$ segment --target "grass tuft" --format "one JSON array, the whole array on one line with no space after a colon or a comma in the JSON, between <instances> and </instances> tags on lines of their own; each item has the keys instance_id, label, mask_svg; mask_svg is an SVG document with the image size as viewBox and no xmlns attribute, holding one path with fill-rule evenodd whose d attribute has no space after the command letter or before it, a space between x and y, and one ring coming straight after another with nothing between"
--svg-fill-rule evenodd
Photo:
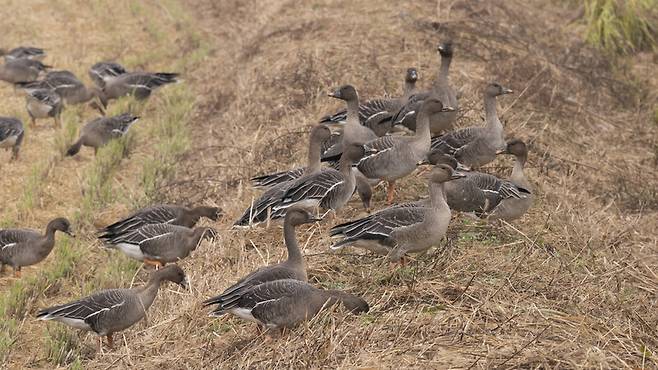
<instances>
[{"instance_id":1,"label":"grass tuft","mask_svg":"<svg viewBox=\"0 0 658 370\"><path fill-rule=\"evenodd\" d=\"M585 4L587 25L586 38L588 42L613 54L627 54L643 50L656 50L657 40L658 4L657 0L586 0Z\"/></svg>"}]
</instances>

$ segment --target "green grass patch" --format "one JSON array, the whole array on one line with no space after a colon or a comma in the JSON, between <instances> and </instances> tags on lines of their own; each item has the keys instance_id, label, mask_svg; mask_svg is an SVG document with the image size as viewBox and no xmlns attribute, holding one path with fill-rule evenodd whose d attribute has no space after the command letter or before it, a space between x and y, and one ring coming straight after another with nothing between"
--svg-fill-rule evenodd
<instances>
[{"instance_id":1,"label":"green grass patch","mask_svg":"<svg viewBox=\"0 0 658 370\"><path fill-rule=\"evenodd\" d=\"M80 344L76 335L75 332L59 324L47 324L46 334L43 339L43 346L47 360L51 363L60 366L65 366L80 361Z\"/></svg>"}]
</instances>

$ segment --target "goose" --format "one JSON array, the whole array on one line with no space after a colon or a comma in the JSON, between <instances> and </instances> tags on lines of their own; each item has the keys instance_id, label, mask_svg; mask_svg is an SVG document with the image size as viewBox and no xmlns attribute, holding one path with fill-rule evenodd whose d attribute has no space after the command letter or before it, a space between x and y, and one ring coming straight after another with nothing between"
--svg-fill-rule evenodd
<instances>
[{"instance_id":1,"label":"goose","mask_svg":"<svg viewBox=\"0 0 658 370\"><path fill-rule=\"evenodd\" d=\"M104 62L98 62L91 66L88 72L89 76L96 85L100 89L104 88L107 80L111 80L120 75L127 73L127 70L121 65L117 63L113 62L106 61Z\"/></svg>"},{"instance_id":2,"label":"goose","mask_svg":"<svg viewBox=\"0 0 658 370\"><path fill-rule=\"evenodd\" d=\"M393 201L395 194L395 181L413 172L419 162L426 158L430 150L431 137L430 130L430 118L433 114L451 109L445 108L439 100L434 98L429 98L422 103L418 117L418 128L413 136L385 136L366 143L364 146L374 152L360 160L357 166L358 170L368 179L379 179L387 181L387 200L389 204Z\"/></svg>"},{"instance_id":3,"label":"goose","mask_svg":"<svg viewBox=\"0 0 658 370\"><path fill-rule=\"evenodd\" d=\"M11 59L0 66L0 80L15 84L30 82L37 80L39 74L49 68L51 67L46 65L37 60L25 59Z\"/></svg>"},{"instance_id":4,"label":"goose","mask_svg":"<svg viewBox=\"0 0 658 370\"><path fill-rule=\"evenodd\" d=\"M31 119L32 126L36 126L36 119L50 118L54 118L55 127L61 127L61 122L60 118L63 107L63 101L59 95L55 91L48 89L38 88L40 89L31 89L26 91L26 108Z\"/></svg>"},{"instance_id":5,"label":"goose","mask_svg":"<svg viewBox=\"0 0 658 370\"><path fill-rule=\"evenodd\" d=\"M33 47L17 47L10 50L0 49L0 56L4 56L5 61L20 59L42 60L46 55L44 49Z\"/></svg>"},{"instance_id":6,"label":"goose","mask_svg":"<svg viewBox=\"0 0 658 370\"><path fill-rule=\"evenodd\" d=\"M166 204L161 204L140 209L129 216L114 223L100 230L102 234L99 238L104 239L110 239L116 236L134 231L144 226L163 223L193 228L202 216L216 222L222 214L221 209L216 207L200 206L192 208L188 208L183 206Z\"/></svg>"},{"instance_id":7,"label":"goose","mask_svg":"<svg viewBox=\"0 0 658 370\"><path fill-rule=\"evenodd\" d=\"M92 102L92 106L104 114L104 109L96 102L100 102L102 91L95 87L87 87L70 71L63 70L61 71L54 71L48 72L42 80L26 83L18 84L29 93L33 89L48 89L58 94L66 105L70 105L83 104L96 99Z\"/></svg>"},{"instance_id":8,"label":"goose","mask_svg":"<svg viewBox=\"0 0 658 370\"><path fill-rule=\"evenodd\" d=\"M423 252L440 242L445 235L451 216L451 212L444 195L444 183L461 178L463 174L453 171L452 167L446 164L439 164L430 172L430 198L428 202L417 202L393 206L370 215L364 218L337 225L331 229L331 237L343 239L330 248L336 250L348 245L365 249L380 255L387 255L391 262L405 264L404 255L411 252Z\"/></svg>"},{"instance_id":9,"label":"goose","mask_svg":"<svg viewBox=\"0 0 658 370\"><path fill-rule=\"evenodd\" d=\"M504 149L506 145L504 137L504 128L497 115L496 108L496 97L498 96L512 93L513 91L494 82L489 84L485 90L484 100L486 115L486 125L483 127L475 126L463 128L444 135L432 138L431 150L437 150L443 153L454 156L459 162L468 168L476 168L484 165L494 160L498 151Z\"/></svg>"},{"instance_id":10,"label":"goose","mask_svg":"<svg viewBox=\"0 0 658 370\"><path fill-rule=\"evenodd\" d=\"M298 178L305 174L315 173L320 170L321 165L320 156L321 146L332 134L330 129L324 125L317 125L312 128L310 133L307 157L307 163L306 167L299 167L291 170L262 175L251 178L252 184L257 188L268 188L275 185L293 180Z\"/></svg>"},{"instance_id":11,"label":"goose","mask_svg":"<svg viewBox=\"0 0 658 370\"><path fill-rule=\"evenodd\" d=\"M143 226L138 229L109 235L105 237L99 237L105 242L104 246L109 249L118 249L127 256L158 268L187 257L198 245L204 236L208 238L214 236L214 230L207 227L190 228L166 223L150 224Z\"/></svg>"},{"instance_id":12,"label":"goose","mask_svg":"<svg viewBox=\"0 0 658 370\"><path fill-rule=\"evenodd\" d=\"M82 145L94 148L94 154L96 154L99 148L107 144L110 140L119 138L127 133L132 124L138 121L139 117L133 115L129 113L123 113L123 114L111 117L99 117L87 123L82 129L78 140L69 147L66 154L68 156L76 155L80 150Z\"/></svg>"},{"instance_id":13,"label":"goose","mask_svg":"<svg viewBox=\"0 0 658 370\"><path fill-rule=\"evenodd\" d=\"M425 99L432 97L439 99L446 107L452 108L452 110L437 112L430 117L430 131L434 135L451 130L456 119L457 115L458 105L457 94L454 88L450 85L449 78L449 68L452 60L453 52L453 46L451 41L439 44L437 49L441 57L441 63L437 77L433 82L431 90L415 94L409 97L397 112L393 119L393 125L403 125L412 130L416 129L416 118L415 114Z\"/></svg>"},{"instance_id":14,"label":"goose","mask_svg":"<svg viewBox=\"0 0 658 370\"><path fill-rule=\"evenodd\" d=\"M288 254L288 259L280 263L260 268L244 277L236 283L228 288L221 294L203 302L204 306L215 305L219 306L213 311L222 311L224 306L232 305L236 299L238 299L249 289L256 285L271 281L285 279L292 279L306 282L308 279L303 256L298 244L295 234L295 227L303 224L321 221L321 219L316 217L312 214L305 210L292 208L286 214L283 227L284 239Z\"/></svg>"},{"instance_id":15,"label":"goose","mask_svg":"<svg viewBox=\"0 0 658 370\"><path fill-rule=\"evenodd\" d=\"M0 117L0 148L4 148L7 150L12 150L11 160L17 160L24 135L24 130L22 122L18 119L9 117Z\"/></svg>"},{"instance_id":16,"label":"goose","mask_svg":"<svg viewBox=\"0 0 658 370\"><path fill-rule=\"evenodd\" d=\"M15 277L20 277L22 267L36 264L44 260L50 253L54 247L55 243L55 232L60 231L73 237L70 222L64 218L55 218L47 224L46 231L44 235L35 230L27 229L8 229L0 230L0 272L4 271L4 265L9 265L13 268Z\"/></svg>"},{"instance_id":17,"label":"goose","mask_svg":"<svg viewBox=\"0 0 658 370\"><path fill-rule=\"evenodd\" d=\"M447 201L451 209L464 212L473 212L479 217L491 220L502 220L509 221L520 218L530 207L533 201L533 196L530 185L524 174L523 168L527 158L527 149L525 143L520 140L511 140L501 153L514 155L516 159L510 179L504 180L492 175L478 172L468 172L464 178L446 184L445 188Z\"/></svg>"},{"instance_id":18,"label":"goose","mask_svg":"<svg viewBox=\"0 0 658 370\"><path fill-rule=\"evenodd\" d=\"M369 120L383 114L383 118L378 118L379 120L386 119L390 120L392 117L416 91L416 82L418 78L418 73L416 69L412 67L407 69L405 76L405 81L403 95L399 98L382 98L369 100L358 106L358 115L361 124L364 124ZM331 115L324 116L319 123L344 123L347 118L347 110L343 109ZM384 136L382 134L377 136Z\"/></svg>"},{"instance_id":19,"label":"goose","mask_svg":"<svg viewBox=\"0 0 658 370\"><path fill-rule=\"evenodd\" d=\"M101 102L105 108L110 100L130 95L134 96L138 100L144 100L150 97L151 93L161 86L172 83L178 83L178 73L158 73L136 72L131 72L118 75L114 78L105 80L105 85L102 91L101 98Z\"/></svg>"},{"instance_id":20,"label":"goose","mask_svg":"<svg viewBox=\"0 0 658 370\"><path fill-rule=\"evenodd\" d=\"M318 314L321 309L340 303L351 313L357 314L370 311L368 303L360 297L338 290L324 290L316 288L306 282L292 279L283 279L263 283L252 287L233 299L230 303L213 311L209 316L218 317L229 312L243 319L255 322L270 330L281 330L294 327L300 323L309 320Z\"/></svg>"},{"instance_id":21,"label":"goose","mask_svg":"<svg viewBox=\"0 0 658 370\"><path fill-rule=\"evenodd\" d=\"M107 338L107 346L113 350L113 334L125 330L146 317L146 312L153 303L163 282L168 281L179 285L188 290L188 280L183 270L174 264L161 269L151 272L147 285L128 289L110 289L100 291L76 301L43 309L35 315L38 320L47 321L51 320L59 322L79 330L92 331L99 336L98 351L101 351L103 335Z\"/></svg>"},{"instance_id":22,"label":"goose","mask_svg":"<svg viewBox=\"0 0 658 370\"><path fill-rule=\"evenodd\" d=\"M355 171L351 167L370 151L365 150L363 145L357 144L349 144L339 161L339 170L328 168L322 170L314 174L306 175L296 180L285 192L273 207L274 211L284 212L288 208L294 205L309 209L315 209L319 207L329 211L336 211L341 208L350 200L356 189Z\"/></svg>"}]
</instances>

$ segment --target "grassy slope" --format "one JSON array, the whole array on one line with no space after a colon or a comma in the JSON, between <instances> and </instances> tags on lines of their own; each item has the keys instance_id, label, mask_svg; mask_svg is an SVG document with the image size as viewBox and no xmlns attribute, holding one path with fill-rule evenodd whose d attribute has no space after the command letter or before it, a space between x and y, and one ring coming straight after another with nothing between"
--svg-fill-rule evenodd
<instances>
[{"instance_id":1,"label":"grassy slope","mask_svg":"<svg viewBox=\"0 0 658 370\"><path fill-rule=\"evenodd\" d=\"M50 367L59 363L77 364L87 351L79 345L84 338L59 326L35 322L31 317L37 308L71 299L100 288L122 286L141 281L145 276L136 272L139 265L120 256L107 254L96 248L93 233L96 226L102 225L149 199L158 183L167 176L177 156L187 148L188 122L196 99L186 84L166 87L144 106L126 98L111 105L110 115L131 109L142 117L126 139L115 142L102 149L96 158L87 148L74 158L62 158L62 153L72 140L80 126L98 114L87 107L73 107L64 113L64 129L54 130L51 122L39 122L36 128L28 127L19 162L3 164L0 186L4 200L0 210L3 226L16 226L43 229L48 220L56 216L65 216L73 221L78 238L73 240L60 236L54 252L40 265L24 269L24 278L17 280L7 274L0 279L0 313L3 318L0 337L0 358L3 363L21 367L26 365ZM47 62L59 69L70 69L88 84L87 67L100 60L117 60L130 69L176 71L186 74L202 60L207 51L176 0L155 2L125 1L109 3L70 0L55 4L37 1L11 2L0 9L0 15L6 20L0 26L7 46L29 44L47 48ZM27 126L29 118L24 109L24 98L9 85L0 88L0 114L20 117ZM25 351L26 346L34 344L37 350Z\"/></svg>"}]
</instances>

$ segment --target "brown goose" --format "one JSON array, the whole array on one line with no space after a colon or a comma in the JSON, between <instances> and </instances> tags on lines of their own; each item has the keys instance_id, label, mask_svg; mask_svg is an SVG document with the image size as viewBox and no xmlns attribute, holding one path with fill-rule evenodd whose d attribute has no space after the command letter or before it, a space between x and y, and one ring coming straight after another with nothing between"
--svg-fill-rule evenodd
<instances>
[{"instance_id":1,"label":"brown goose","mask_svg":"<svg viewBox=\"0 0 658 370\"><path fill-rule=\"evenodd\" d=\"M178 82L177 77L180 75L176 73L158 73L136 72L122 73L114 78L105 80L105 85L102 91L101 98L102 105L106 107L108 102L111 100L130 95L135 97L138 100L144 100L150 97L151 93L160 87L164 85Z\"/></svg>"},{"instance_id":2,"label":"brown goose","mask_svg":"<svg viewBox=\"0 0 658 370\"><path fill-rule=\"evenodd\" d=\"M416 130L416 115L415 115L424 100L433 97L438 99L447 107L453 108L449 111L437 112L430 117L430 131L434 135L451 130L456 119L458 107L457 93L451 85L449 81L449 69L453 55L453 49L452 42L448 41L439 45L437 49L441 57L441 63L438 75L429 91L418 93L410 96L397 112L392 120L394 125L402 124L412 130Z\"/></svg>"},{"instance_id":3,"label":"brown goose","mask_svg":"<svg viewBox=\"0 0 658 370\"><path fill-rule=\"evenodd\" d=\"M91 66L88 72L89 76L99 89L105 88L106 81L111 80L120 75L127 73L127 70L121 65L117 63L113 62L105 61L107 62L98 62Z\"/></svg>"},{"instance_id":4,"label":"brown goose","mask_svg":"<svg viewBox=\"0 0 658 370\"><path fill-rule=\"evenodd\" d=\"M263 175L251 178L253 185L258 188L268 188L275 185L293 180L298 178L305 174L315 173L320 170L321 165L320 156L321 147L324 142L331 137L331 131L326 125L315 125L310 132L307 159L307 163L306 167L300 167L290 170Z\"/></svg>"},{"instance_id":5,"label":"brown goose","mask_svg":"<svg viewBox=\"0 0 658 370\"><path fill-rule=\"evenodd\" d=\"M355 314L369 311L369 304L361 298L338 290L321 290L305 282L291 279L284 279L267 282L253 287L219 310L212 311L211 316L217 317L229 312L246 320L252 321L272 330L291 328L304 321L309 320L319 313L322 308L331 306L340 302L346 309Z\"/></svg>"},{"instance_id":6,"label":"brown goose","mask_svg":"<svg viewBox=\"0 0 658 370\"><path fill-rule=\"evenodd\" d=\"M40 73L50 67L37 60L25 59L11 59L0 66L0 80L15 84L31 82L37 80Z\"/></svg>"},{"instance_id":7,"label":"brown goose","mask_svg":"<svg viewBox=\"0 0 658 370\"><path fill-rule=\"evenodd\" d=\"M140 118L129 113L125 113L120 115L112 117L99 117L87 123L82 129L78 140L69 147L66 154L68 156L76 155L80 150L83 145L94 148L94 154L96 154L99 148L107 144L110 140L119 138L126 134L130 127Z\"/></svg>"},{"instance_id":8,"label":"brown goose","mask_svg":"<svg viewBox=\"0 0 658 370\"><path fill-rule=\"evenodd\" d=\"M504 149L506 145L504 137L504 128L497 115L496 108L496 97L502 95L509 94L513 92L512 90L504 87L497 83L490 83L485 90L484 98L486 115L486 125L482 127L477 126L463 128L444 135L432 138L432 151L437 150L445 154L453 156L463 165L470 168L476 168L484 165L494 160L498 151Z\"/></svg>"},{"instance_id":9,"label":"brown goose","mask_svg":"<svg viewBox=\"0 0 658 370\"><path fill-rule=\"evenodd\" d=\"M403 256L407 253L414 252L422 252L439 243L445 235L451 216L450 208L446 202L444 192L444 183L463 177L462 173L454 172L452 166L441 164L433 169L430 175L430 197L429 202L417 202L393 206L363 218L335 226L331 230L331 236L344 238L330 248L335 249L340 249L347 245L351 245L368 250L381 255L387 255L392 262L404 262Z\"/></svg>"},{"instance_id":10,"label":"brown goose","mask_svg":"<svg viewBox=\"0 0 658 370\"><path fill-rule=\"evenodd\" d=\"M369 100L358 106L358 114L360 123L370 127L378 127L382 120L386 119L390 120L394 114L398 112L401 107L405 104L409 97L416 92L416 82L418 78L418 73L416 69L412 67L407 69L405 76L405 81L403 93L401 97L392 99L386 98L382 98ZM327 115L320 120L320 123L344 123L347 119L347 110L343 109L332 115ZM368 121L374 119L380 120L378 125L366 125ZM387 132L383 132L377 136L382 136ZM382 116L384 117L378 118L375 116Z\"/></svg>"},{"instance_id":11,"label":"brown goose","mask_svg":"<svg viewBox=\"0 0 658 370\"><path fill-rule=\"evenodd\" d=\"M464 212L473 212L479 217L494 220L500 219L508 221L520 218L531 206L533 199L530 185L522 171L527 157L527 149L524 143L518 139L509 142L503 153L516 155L516 162L509 180L501 179L492 175L478 172L467 172L465 178L446 184L445 190L448 203L452 209Z\"/></svg>"},{"instance_id":12,"label":"brown goose","mask_svg":"<svg viewBox=\"0 0 658 370\"><path fill-rule=\"evenodd\" d=\"M4 56L6 61L18 59L22 59L41 60L46 56L44 49L33 47L17 47L10 50L0 49L0 56Z\"/></svg>"},{"instance_id":13,"label":"brown goose","mask_svg":"<svg viewBox=\"0 0 658 370\"><path fill-rule=\"evenodd\" d=\"M206 227L187 228L187 227L164 223L146 225L138 229L109 235L101 238L107 248L119 250L129 257L153 266L157 268L187 257L192 251L196 249L203 237L211 237L215 234L213 229Z\"/></svg>"},{"instance_id":14,"label":"brown goose","mask_svg":"<svg viewBox=\"0 0 658 370\"><path fill-rule=\"evenodd\" d=\"M105 240L109 240L116 236L134 231L144 226L161 223L182 226L189 228L193 228L202 216L216 222L222 214L222 210L216 207L201 206L190 208L176 205L162 204L148 207L138 210L129 216L110 225L99 231L103 234L99 238Z\"/></svg>"},{"instance_id":15,"label":"brown goose","mask_svg":"<svg viewBox=\"0 0 658 370\"><path fill-rule=\"evenodd\" d=\"M162 282L169 281L178 284L187 290L188 284L184 271L176 265L172 265L151 273L147 285L130 289L115 289L103 290L73 302L40 310L35 317L40 320L54 320L77 329L95 332L99 337L98 350L101 350L103 336L107 336L107 345L113 349L113 334L124 330L143 319L156 297Z\"/></svg>"},{"instance_id":16,"label":"brown goose","mask_svg":"<svg viewBox=\"0 0 658 370\"><path fill-rule=\"evenodd\" d=\"M303 256L298 244L295 234L295 227L303 224L321 221L321 220L305 210L293 208L287 211L284 221L284 239L288 254L288 259L281 263L260 268L246 276L233 285L228 288L220 295L207 300L202 303L206 306L216 304L219 306L212 312L224 311L226 306L232 305L234 301L240 298L246 291L254 286L270 281L285 279L291 279L303 281L307 281L307 274ZM232 312L229 308L228 312Z\"/></svg>"},{"instance_id":17,"label":"brown goose","mask_svg":"<svg viewBox=\"0 0 658 370\"><path fill-rule=\"evenodd\" d=\"M390 204L393 200L395 193L395 181L413 172L419 162L426 158L430 150L431 135L429 127L430 123L430 117L436 113L447 110L438 99L430 98L423 101L418 117L418 128L413 136L385 136L364 144L365 148L370 149L373 153L363 158L357 165L358 170L367 178L388 181L388 192L387 199Z\"/></svg>"},{"instance_id":18,"label":"brown goose","mask_svg":"<svg viewBox=\"0 0 658 370\"><path fill-rule=\"evenodd\" d=\"M61 127L60 117L63 107L63 101L59 95L55 91L48 89L43 89L39 88L26 90L26 108L31 119L32 126L36 126L36 119L50 118L54 118L55 127Z\"/></svg>"},{"instance_id":19,"label":"brown goose","mask_svg":"<svg viewBox=\"0 0 658 370\"><path fill-rule=\"evenodd\" d=\"M22 123L19 119L7 117L0 117L0 148L4 148L8 150L12 150L11 160L15 160L18 159L20 149L24 135L24 128Z\"/></svg>"},{"instance_id":20,"label":"brown goose","mask_svg":"<svg viewBox=\"0 0 658 370\"><path fill-rule=\"evenodd\" d=\"M64 218L56 218L49 222L44 235L35 230L27 229L10 229L0 230L0 272L4 271L4 265L8 265L12 266L16 277L20 277L21 267L28 266L36 264L44 260L50 253L54 247L55 243L55 232L60 231L72 236L71 226L68 220Z\"/></svg>"}]
</instances>

